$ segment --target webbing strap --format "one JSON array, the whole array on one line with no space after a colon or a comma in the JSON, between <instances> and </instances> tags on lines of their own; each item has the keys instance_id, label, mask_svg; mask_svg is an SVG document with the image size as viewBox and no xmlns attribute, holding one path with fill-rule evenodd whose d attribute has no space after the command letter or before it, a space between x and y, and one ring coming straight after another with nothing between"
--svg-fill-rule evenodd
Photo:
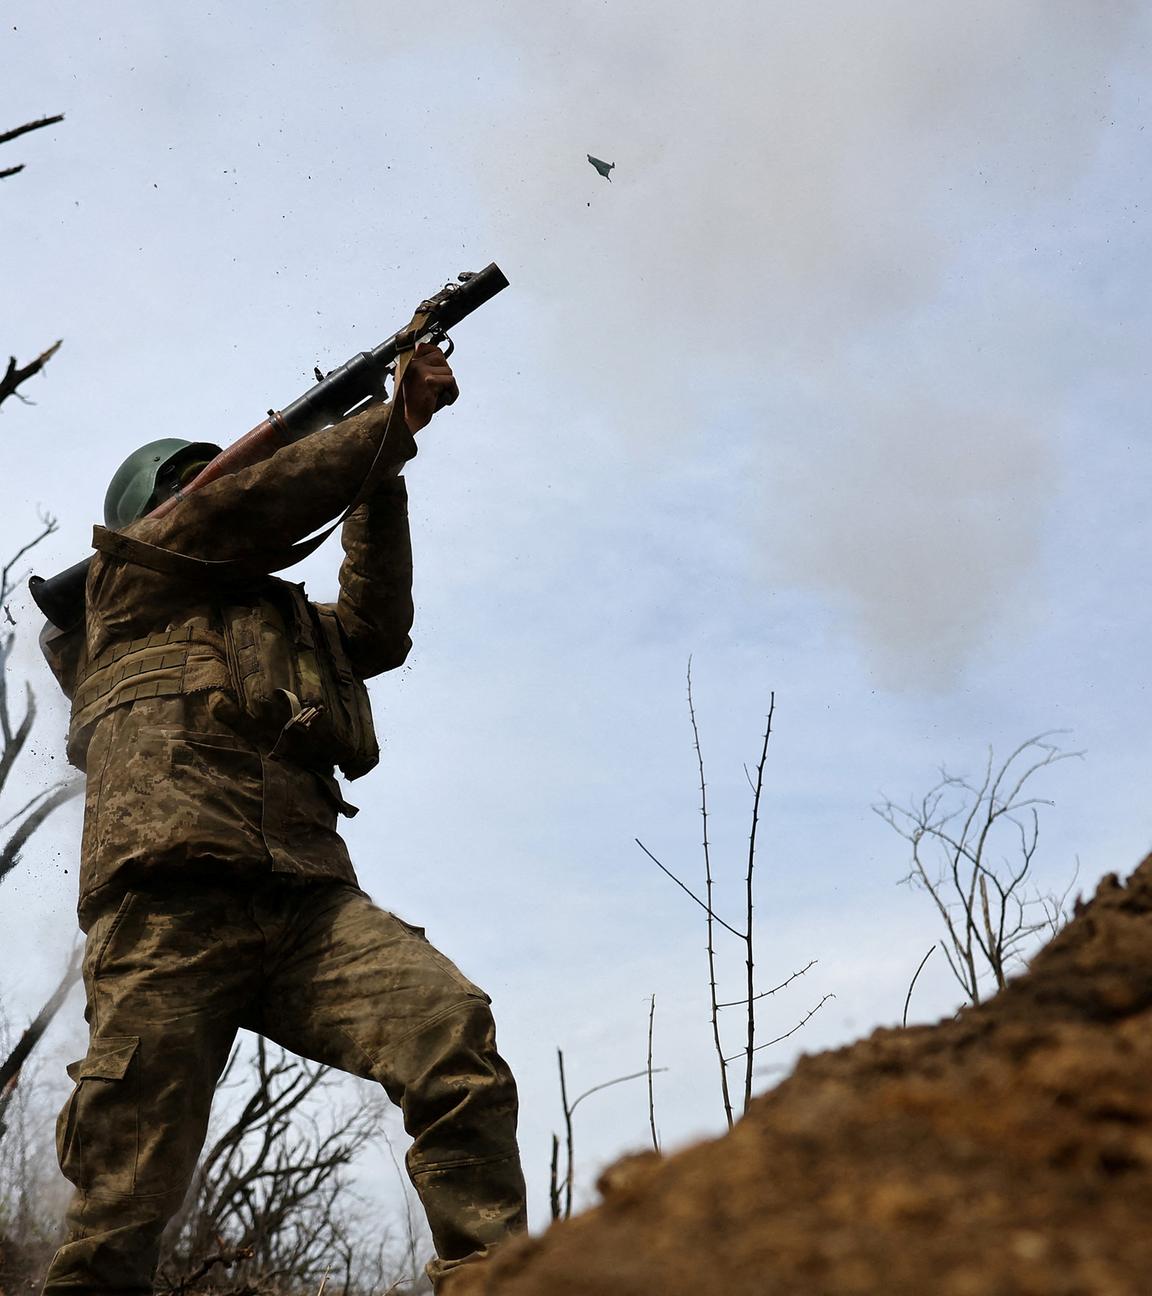
<instances>
[{"instance_id":1,"label":"webbing strap","mask_svg":"<svg viewBox=\"0 0 1152 1296\"><path fill-rule=\"evenodd\" d=\"M188 579L202 579L216 575L222 580L232 580L247 576L256 576L279 570L311 552L311 548L282 564L256 564L242 560L209 560L178 552L111 530L96 524L93 529L92 547L108 556L161 573ZM317 538L322 542L328 536L326 532Z\"/></svg>"},{"instance_id":2,"label":"webbing strap","mask_svg":"<svg viewBox=\"0 0 1152 1296\"><path fill-rule=\"evenodd\" d=\"M82 682L77 689L74 699L74 707L81 710L107 689L152 667L182 664L186 653L186 646L192 638L192 626L186 625L176 629L113 644L89 662Z\"/></svg>"},{"instance_id":3,"label":"webbing strap","mask_svg":"<svg viewBox=\"0 0 1152 1296\"><path fill-rule=\"evenodd\" d=\"M92 547L110 556L161 573L194 580L230 581L255 578L293 566L318 549L371 494L380 478L384 449L399 407L402 384L417 341L427 328L429 312L418 311L402 335L394 380L393 401L373 459L352 501L332 524L317 535L281 548L270 562L246 559L210 560L178 552L96 525L93 530Z\"/></svg>"}]
</instances>

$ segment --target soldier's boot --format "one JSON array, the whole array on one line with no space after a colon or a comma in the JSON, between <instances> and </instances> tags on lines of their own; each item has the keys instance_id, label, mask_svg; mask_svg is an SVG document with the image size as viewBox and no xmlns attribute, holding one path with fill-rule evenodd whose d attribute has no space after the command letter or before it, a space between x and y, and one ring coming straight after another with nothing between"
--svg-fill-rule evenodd
<instances>
[{"instance_id":1,"label":"soldier's boot","mask_svg":"<svg viewBox=\"0 0 1152 1296\"><path fill-rule=\"evenodd\" d=\"M54 1256L44 1283L44 1296L88 1296L92 1293L114 1293L118 1296L151 1296L161 1234L170 1217L180 1208L184 1192L144 1198L130 1194L102 1195L76 1191L66 1217L67 1239Z\"/></svg>"}]
</instances>

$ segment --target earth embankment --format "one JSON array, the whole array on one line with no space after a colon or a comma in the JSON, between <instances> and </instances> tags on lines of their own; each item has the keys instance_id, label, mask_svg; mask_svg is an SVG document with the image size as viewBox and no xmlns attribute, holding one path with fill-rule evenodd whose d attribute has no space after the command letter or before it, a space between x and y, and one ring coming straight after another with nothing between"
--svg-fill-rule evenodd
<instances>
[{"instance_id":1,"label":"earth embankment","mask_svg":"<svg viewBox=\"0 0 1152 1296\"><path fill-rule=\"evenodd\" d=\"M1150 856L1124 885L1111 876L1021 976L991 1002L932 1027L880 1031L849 1048L805 1058L779 1088L759 1099L730 1135L666 1158L632 1158L604 1177L602 1205L507 1249L488 1266L459 1277L451 1296L1152 1296L1152 860Z\"/></svg>"}]
</instances>

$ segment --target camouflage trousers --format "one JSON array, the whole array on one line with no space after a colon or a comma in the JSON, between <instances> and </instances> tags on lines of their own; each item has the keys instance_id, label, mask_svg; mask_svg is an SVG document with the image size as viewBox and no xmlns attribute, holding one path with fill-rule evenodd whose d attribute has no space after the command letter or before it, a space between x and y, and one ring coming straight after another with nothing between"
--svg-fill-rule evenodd
<instances>
[{"instance_id":1,"label":"camouflage trousers","mask_svg":"<svg viewBox=\"0 0 1152 1296\"><path fill-rule=\"evenodd\" d=\"M176 894L152 890L131 892L90 926L84 962L90 1041L87 1056L68 1069L75 1086L57 1124L60 1167L76 1188L67 1216L67 1238L50 1265L44 1290L50 1295L151 1293L162 1229L182 1203L206 1135L211 1100L239 1028L246 1027L310 1059L380 1082L400 1109L412 1141L406 1165L425 1209L438 1258L428 1267L434 1281L525 1227L524 1186L516 1144L517 1099L512 1074L497 1052L489 999L414 928L374 905L363 892L343 882L271 882L244 887L189 885Z\"/></svg>"}]
</instances>

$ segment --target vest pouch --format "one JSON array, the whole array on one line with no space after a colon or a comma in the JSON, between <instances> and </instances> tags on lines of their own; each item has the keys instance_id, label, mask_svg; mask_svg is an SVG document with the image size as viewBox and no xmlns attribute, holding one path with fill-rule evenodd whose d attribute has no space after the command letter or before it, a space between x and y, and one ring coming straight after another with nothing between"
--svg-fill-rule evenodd
<instances>
[{"instance_id":1,"label":"vest pouch","mask_svg":"<svg viewBox=\"0 0 1152 1296\"><path fill-rule=\"evenodd\" d=\"M364 683L351 666L338 617L332 607L310 605L317 631L318 660L321 666L322 680L330 725L342 753L334 760L348 779L353 780L367 773L378 764L380 752L374 726L369 695Z\"/></svg>"},{"instance_id":2,"label":"vest pouch","mask_svg":"<svg viewBox=\"0 0 1152 1296\"><path fill-rule=\"evenodd\" d=\"M249 606L224 608L230 667L243 710L261 739L270 745L275 755L322 772L338 765L348 778L361 777L377 764L379 756L367 691L351 667L335 611L311 605L299 586L277 581L276 597L264 598Z\"/></svg>"},{"instance_id":3,"label":"vest pouch","mask_svg":"<svg viewBox=\"0 0 1152 1296\"><path fill-rule=\"evenodd\" d=\"M250 605L224 606L223 613L229 668L241 708L257 734L272 740L300 708L323 705L318 689L304 690L296 648L289 633L289 623L278 601L265 597Z\"/></svg>"}]
</instances>

